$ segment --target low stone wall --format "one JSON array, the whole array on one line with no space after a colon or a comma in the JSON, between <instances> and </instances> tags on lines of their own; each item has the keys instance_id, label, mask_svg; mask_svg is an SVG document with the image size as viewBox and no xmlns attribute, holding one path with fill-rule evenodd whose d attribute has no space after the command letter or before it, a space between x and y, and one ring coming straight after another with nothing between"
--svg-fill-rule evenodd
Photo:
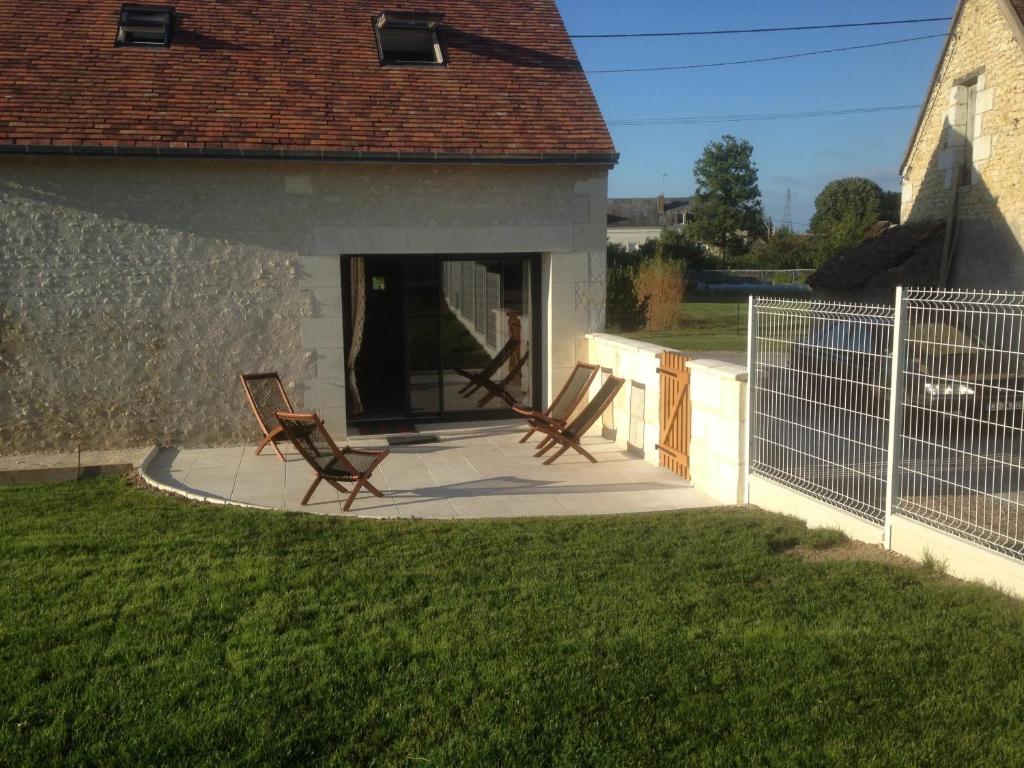
<instances>
[{"instance_id":1,"label":"low stone wall","mask_svg":"<svg viewBox=\"0 0 1024 768\"><path fill-rule=\"evenodd\" d=\"M746 411L747 371L745 367L714 360L694 360L689 362L692 416L690 450L690 475L694 486L712 498L724 504L738 504L744 502L747 467L746 444Z\"/></svg>"},{"instance_id":2,"label":"low stone wall","mask_svg":"<svg viewBox=\"0 0 1024 768\"><path fill-rule=\"evenodd\" d=\"M850 538L876 545L883 544L884 530L882 526L849 513L806 495L794 489L760 476L751 474L749 478L749 503L766 510L789 515L805 521L809 527L838 529Z\"/></svg>"},{"instance_id":3,"label":"low stone wall","mask_svg":"<svg viewBox=\"0 0 1024 768\"><path fill-rule=\"evenodd\" d=\"M659 354L668 348L603 333L591 333L586 336L586 354L582 355L587 361L601 366L602 372L592 387L595 393L606 373L626 379L626 383L619 392L611 408L606 411L602 420L595 425L594 431L612 440L623 449L641 457L650 464L658 465L659 460L656 446L659 434L660 376L657 371L660 364ZM560 381L554 383L555 392L562 386Z\"/></svg>"}]
</instances>

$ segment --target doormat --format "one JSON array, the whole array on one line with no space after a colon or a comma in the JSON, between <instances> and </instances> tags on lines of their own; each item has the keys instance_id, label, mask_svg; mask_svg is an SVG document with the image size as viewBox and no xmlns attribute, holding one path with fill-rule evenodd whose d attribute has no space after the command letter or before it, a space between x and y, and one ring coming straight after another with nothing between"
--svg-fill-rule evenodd
<instances>
[{"instance_id":1,"label":"doormat","mask_svg":"<svg viewBox=\"0 0 1024 768\"><path fill-rule=\"evenodd\" d=\"M364 424L354 425L360 436L408 433L417 433L416 427L412 422L404 421L381 421L379 422L369 422Z\"/></svg>"},{"instance_id":2,"label":"doormat","mask_svg":"<svg viewBox=\"0 0 1024 768\"><path fill-rule=\"evenodd\" d=\"M388 444L393 446L408 445L414 445L439 442L440 440L438 436L434 434L414 434L412 435L400 435L387 438Z\"/></svg>"}]
</instances>

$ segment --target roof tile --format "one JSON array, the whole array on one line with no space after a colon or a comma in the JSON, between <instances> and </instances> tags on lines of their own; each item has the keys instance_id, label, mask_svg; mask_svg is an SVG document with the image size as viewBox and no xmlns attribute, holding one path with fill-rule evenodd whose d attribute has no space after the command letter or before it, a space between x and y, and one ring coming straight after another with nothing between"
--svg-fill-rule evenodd
<instances>
[{"instance_id":1,"label":"roof tile","mask_svg":"<svg viewBox=\"0 0 1024 768\"><path fill-rule=\"evenodd\" d=\"M63 0L46 4L31 0L0 0L0 77L7 85L0 99L0 151L19 145L93 147L222 148L272 151L314 149L335 153L422 153L489 158L573 157L609 161L615 157L611 138L553 0L397 0L387 3L387 10L440 14L439 31L447 66L381 66L371 20L384 8L366 0L175 0L176 32L170 48L149 49L113 46L121 0Z\"/></svg>"}]
</instances>

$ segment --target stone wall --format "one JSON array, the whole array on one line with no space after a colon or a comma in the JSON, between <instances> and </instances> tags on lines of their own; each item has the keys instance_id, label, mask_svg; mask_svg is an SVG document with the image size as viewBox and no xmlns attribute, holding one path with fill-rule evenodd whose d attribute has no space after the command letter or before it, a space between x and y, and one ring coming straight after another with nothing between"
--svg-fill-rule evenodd
<instances>
[{"instance_id":1,"label":"stone wall","mask_svg":"<svg viewBox=\"0 0 1024 768\"><path fill-rule=\"evenodd\" d=\"M297 407L318 408L335 431L345 431L340 254L544 253L544 290L549 302L543 334L547 354L572 349L587 331L603 329L606 170L583 167L426 166L164 159L3 158L0 162L0 453L145 444L204 445L252 440L255 428L236 379L239 372L272 368L280 371Z\"/></svg>"},{"instance_id":2,"label":"stone wall","mask_svg":"<svg viewBox=\"0 0 1024 768\"><path fill-rule=\"evenodd\" d=\"M720 503L727 504L744 503L747 474L747 367L714 360L692 360L686 364L690 371L690 390L692 414L690 452L690 467L691 481L695 487Z\"/></svg>"},{"instance_id":3,"label":"stone wall","mask_svg":"<svg viewBox=\"0 0 1024 768\"><path fill-rule=\"evenodd\" d=\"M660 376L657 371L660 364L659 355L668 348L603 333L594 333L586 336L586 353L579 358L602 367L602 371L625 379L625 383L608 410L594 427L593 431L615 441L620 448L642 458L655 466L659 466L659 456L656 448L660 429ZM591 395L600 387L603 378L600 374L592 386Z\"/></svg>"},{"instance_id":4,"label":"stone wall","mask_svg":"<svg viewBox=\"0 0 1024 768\"><path fill-rule=\"evenodd\" d=\"M1024 184L1024 80L1019 76L1024 69L1024 48L1007 14L1012 14L1004 0L967 0L944 58L903 171L904 178L901 217L903 221L945 220L957 162L963 158L965 139L969 137L973 145L972 184L959 187L959 232L952 274L952 284L962 287L1024 289ZM967 125L967 85L977 79L976 113L971 125Z\"/></svg>"}]
</instances>

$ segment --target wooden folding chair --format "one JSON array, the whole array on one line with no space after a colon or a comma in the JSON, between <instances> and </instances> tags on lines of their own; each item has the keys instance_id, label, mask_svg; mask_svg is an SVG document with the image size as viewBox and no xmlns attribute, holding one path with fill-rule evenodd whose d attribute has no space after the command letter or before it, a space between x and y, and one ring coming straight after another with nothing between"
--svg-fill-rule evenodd
<instances>
[{"instance_id":1,"label":"wooden folding chair","mask_svg":"<svg viewBox=\"0 0 1024 768\"><path fill-rule=\"evenodd\" d=\"M527 350L512 367L507 375L498 383L488 379L480 381L480 386L488 391L477 403L477 407L482 407L496 397L501 398L508 406L515 407L517 402L508 391L508 386L520 377L522 369L528 361L529 355Z\"/></svg>"},{"instance_id":2,"label":"wooden folding chair","mask_svg":"<svg viewBox=\"0 0 1024 768\"><path fill-rule=\"evenodd\" d=\"M520 340L510 338L494 358L490 360L484 368L477 372L470 371L466 369L454 368L454 372L469 380L457 393L467 397L475 394L480 389L486 387L488 383L494 383L490 380L501 368L518 351Z\"/></svg>"},{"instance_id":3,"label":"wooden folding chair","mask_svg":"<svg viewBox=\"0 0 1024 768\"><path fill-rule=\"evenodd\" d=\"M600 369L597 365L577 362L576 366L557 395L546 410L542 412L517 405L511 406L515 412L529 419L535 419L559 429L564 428L569 418L583 398ZM537 430L531 426L519 442L525 443Z\"/></svg>"},{"instance_id":4,"label":"wooden folding chair","mask_svg":"<svg viewBox=\"0 0 1024 768\"><path fill-rule=\"evenodd\" d=\"M241 374L240 378L248 402L264 435L255 452L258 456L269 443L282 461L285 460L277 446L277 442L288 442L288 437L278 423L275 415L277 411L290 412L294 410L277 372L266 372L267 373Z\"/></svg>"},{"instance_id":5,"label":"wooden folding chair","mask_svg":"<svg viewBox=\"0 0 1024 768\"><path fill-rule=\"evenodd\" d=\"M571 448L585 457L592 463L597 463L596 459L581 446L580 442L586 433L612 402L624 383L624 379L613 376L609 376L593 399L586 405L577 417L563 428L559 429L539 419L530 420L531 426L548 438L534 455L538 457L543 455L556 444L560 446L556 452L544 462L545 466L551 464Z\"/></svg>"},{"instance_id":6,"label":"wooden folding chair","mask_svg":"<svg viewBox=\"0 0 1024 768\"><path fill-rule=\"evenodd\" d=\"M348 511L360 490L365 488L378 498L384 496L370 481L373 471L389 454L389 450L369 451L337 447L318 416L311 413L277 412L276 416L283 430L298 451L316 473L316 477L300 503L305 506L322 480L339 491L348 495L342 507L343 511ZM353 483L351 492L341 483Z\"/></svg>"}]
</instances>

